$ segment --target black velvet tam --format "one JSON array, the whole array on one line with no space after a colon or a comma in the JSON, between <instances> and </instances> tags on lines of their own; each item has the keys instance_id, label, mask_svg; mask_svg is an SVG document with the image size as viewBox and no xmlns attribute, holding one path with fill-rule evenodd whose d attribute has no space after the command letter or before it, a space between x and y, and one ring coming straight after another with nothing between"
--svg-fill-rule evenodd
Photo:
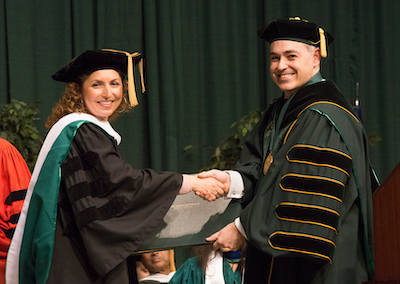
<instances>
[{"instance_id":1,"label":"black velvet tam","mask_svg":"<svg viewBox=\"0 0 400 284\"><path fill-rule=\"evenodd\" d=\"M287 20L283 19L278 19L267 25L259 29L258 32L259 37L271 43L276 40L291 40L300 41L311 45L318 46L320 45L321 34L320 33L320 28L317 24L309 22L305 20L295 17ZM324 32L326 39L326 46L332 43L334 39L330 34L325 31Z\"/></svg>"},{"instance_id":2,"label":"black velvet tam","mask_svg":"<svg viewBox=\"0 0 400 284\"><path fill-rule=\"evenodd\" d=\"M64 82L77 82L79 78L83 75L90 74L95 71L103 69L113 69L119 72L124 75L128 74L127 73L128 63L127 57L124 53L120 53L111 51L99 50L87 50L80 55L71 60L71 61L53 74L52 77L54 80ZM134 61L134 66L138 63L142 56L138 56L133 59Z\"/></svg>"}]
</instances>

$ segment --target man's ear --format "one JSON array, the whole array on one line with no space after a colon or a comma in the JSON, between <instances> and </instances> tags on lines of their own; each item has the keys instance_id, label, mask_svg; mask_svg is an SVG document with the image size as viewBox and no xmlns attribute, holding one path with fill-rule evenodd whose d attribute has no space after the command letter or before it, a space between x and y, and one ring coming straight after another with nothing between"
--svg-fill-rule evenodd
<instances>
[{"instance_id":1,"label":"man's ear","mask_svg":"<svg viewBox=\"0 0 400 284\"><path fill-rule=\"evenodd\" d=\"M318 47L316 48L315 48L313 53L314 65L318 65L319 67L321 60L321 52L319 47Z\"/></svg>"}]
</instances>

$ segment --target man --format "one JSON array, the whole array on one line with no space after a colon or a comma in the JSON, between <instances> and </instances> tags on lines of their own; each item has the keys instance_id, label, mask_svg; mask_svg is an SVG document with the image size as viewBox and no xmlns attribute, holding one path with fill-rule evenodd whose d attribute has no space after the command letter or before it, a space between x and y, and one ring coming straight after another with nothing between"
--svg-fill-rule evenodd
<instances>
[{"instance_id":1,"label":"man","mask_svg":"<svg viewBox=\"0 0 400 284\"><path fill-rule=\"evenodd\" d=\"M139 283L143 284L150 283L168 283L169 281L175 273L174 255L173 250L165 250L163 251L156 251L148 253L142 254L141 260L145 268L149 271L150 275L139 280Z\"/></svg>"},{"instance_id":2,"label":"man","mask_svg":"<svg viewBox=\"0 0 400 284\"><path fill-rule=\"evenodd\" d=\"M246 241L248 246L245 269L245 283L330 283L353 284L368 280L373 276L371 172L368 159L367 139L361 123L354 113L351 106L333 82L323 79L320 70L320 59L327 56L327 46L332 43L333 37L315 24L296 18L277 20L259 30L258 35L270 43L270 74L275 84L283 91L283 95L267 108L259 122L245 142L236 171L224 172L215 170L199 175L203 177L212 176L230 186L228 197L242 197L242 212L236 220L206 239L214 242L214 248L224 251L235 250ZM201 197L211 200L210 195Z\"/></svg>"}]
</instances>

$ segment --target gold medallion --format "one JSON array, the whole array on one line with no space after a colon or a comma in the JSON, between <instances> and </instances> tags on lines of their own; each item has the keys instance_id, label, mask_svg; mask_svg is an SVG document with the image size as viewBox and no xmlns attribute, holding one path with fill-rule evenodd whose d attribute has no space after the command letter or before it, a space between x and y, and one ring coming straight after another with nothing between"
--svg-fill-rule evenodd
<instances>
[{"instance_id":1,"label":"gold medallion","mask_svg":"<svg viewBox=\"0 0 400 284\"><path fill-rule=\"evenodd\" d=\"M270 152L266 158L264 164L263 171L264 175L266 174L269 169L271 164L272 164L273 160L272 152Z\"/></svg>"}]
</instances>

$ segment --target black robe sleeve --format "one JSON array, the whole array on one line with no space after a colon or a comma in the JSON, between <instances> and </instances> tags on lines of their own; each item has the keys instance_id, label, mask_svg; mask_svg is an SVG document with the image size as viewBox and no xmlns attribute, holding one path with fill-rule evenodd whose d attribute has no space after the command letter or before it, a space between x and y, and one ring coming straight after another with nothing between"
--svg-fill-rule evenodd
<instances>
[{"instance_id":1,"label":"black robe sleeve","mask_svg":"<svg viewBox=\"0 0 400 284\"><path fill-rule=\"evenodd\" d=\"M134 169L122 159L117 144L102 129L91 123L86 123L79 128L74 139L69 153L61 168L62 173L57 223L62 229L64 235L74 244L75 254L81 254L77 258L87 266L85 270L89 270L98 275L103 276L120 264L140 245L159 224L177 195L182 184L182 175L170 172L157 173L150 169ZM53 255L57 258L57 252L62 252L63 248L57 247L57 240Z\"/></svg>"}]
</instances>

